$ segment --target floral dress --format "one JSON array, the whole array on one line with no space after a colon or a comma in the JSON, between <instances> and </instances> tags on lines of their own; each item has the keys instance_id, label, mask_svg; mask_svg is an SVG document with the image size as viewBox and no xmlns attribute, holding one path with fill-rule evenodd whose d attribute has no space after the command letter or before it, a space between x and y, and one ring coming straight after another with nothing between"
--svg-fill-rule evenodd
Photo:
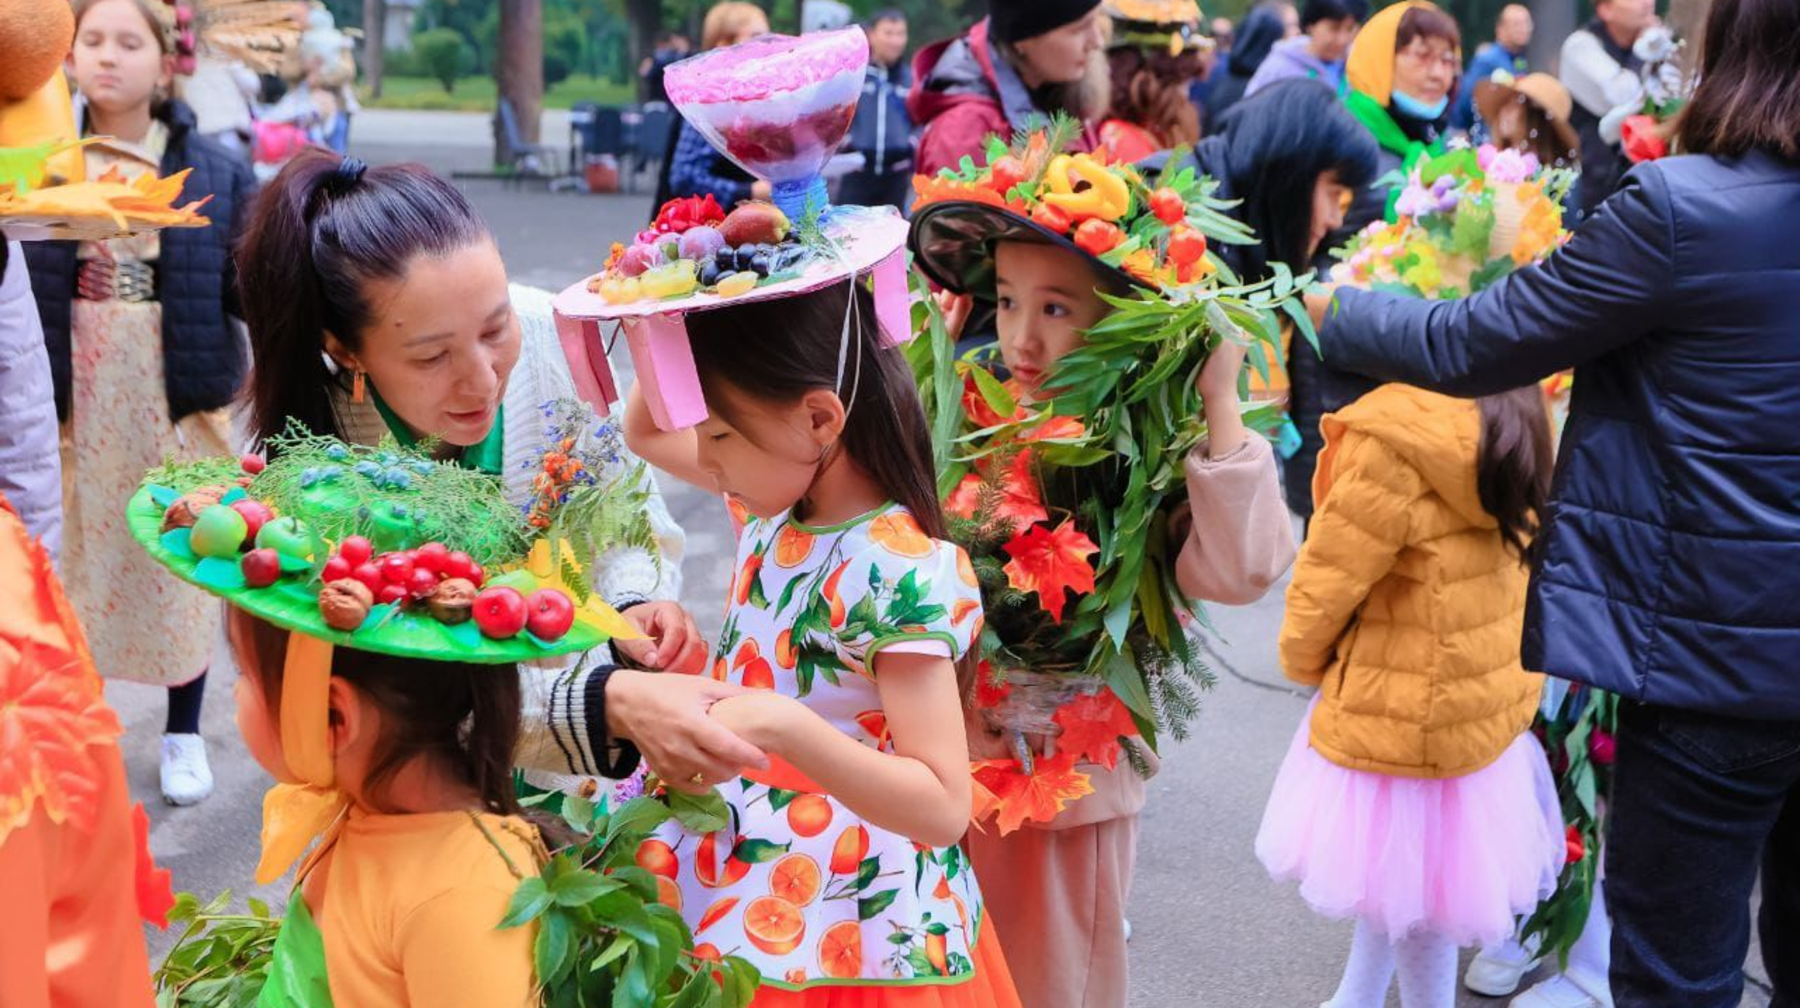
<instances>
[{"instance_id":1,"label":"floral dress","mask_svg":"<svg viewBox=\"0 0 1800 1008\"><path fill-rule=\"evenodd\" d=\"M668 879L664 898L683 912L703 952L741 955L756 964L769 987L792 990L839 985L954 985L973 979L982 914L979 890L960 848L928 848L865 821L779 760L774 769L720 785L733 819L724 830L700 836L671 821L640 850L639 863ZM982 615L974 570L960 547L927 537L909 512L891 505L829 529L808 526L789 516L744 520L727 613L713 665L714 677L796 697L841 730L870 747L893 751L870 662L887 647L959 658L979 635Z\"/></svg>"},{"instance_id":2,"label":"floral dress","mask_svg":"<svg viewBox=\"0 0 1800 1008\"><path fill-rule=\"evenodd\" d=\"M233 453L228 410L199 411L172 423L165 388L161 305L155 301L75 299L71 307L71 410L61 432L65 523L61 566L69 595L85 629L96 665L103 676L171 687L191 680L206 670L217 636L219 605L208 593L174 579L136 544L127 527L125 506L147 469L170 459L185 461ZM155 170L166 139L166 128L156 121L142 147L108 139L86 149L86 168L91 178L114 166L128 177ZM105 252L120 262L155 262L160 251L157 234L109 240ZM83 242L77 254L83 261L105 255L93 242Z\"/></svg>"}]
</instances>

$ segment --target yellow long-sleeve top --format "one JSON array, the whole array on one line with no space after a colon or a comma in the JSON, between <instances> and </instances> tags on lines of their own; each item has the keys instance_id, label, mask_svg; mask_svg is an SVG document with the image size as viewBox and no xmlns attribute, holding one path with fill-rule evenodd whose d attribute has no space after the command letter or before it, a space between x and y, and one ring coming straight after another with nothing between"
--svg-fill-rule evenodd
<instances>
[{"instance_id":1,"label":"yellow long-sleeve top","mask_svg":"<svg viewBox=\"0 0 1800 1008\"><path fill-rule=\"evenodd\" d=\"M534 927L496 929L519 882L506 860L529 877L539 867L535 830L521 818L479 814L486 836L469 812L381 815L352 810L308 873L301 890L321 932L332 999L335 1005L374 1008L517 1008L536 1004L531 952Z\"/></svg>"}]
</instances>

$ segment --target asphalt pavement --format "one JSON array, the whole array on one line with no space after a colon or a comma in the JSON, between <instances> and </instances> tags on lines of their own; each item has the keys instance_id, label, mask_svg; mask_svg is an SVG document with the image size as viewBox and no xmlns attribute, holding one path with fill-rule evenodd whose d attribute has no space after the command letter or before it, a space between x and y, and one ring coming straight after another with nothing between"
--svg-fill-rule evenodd
<instances>
[{"instance_id":1,"label":"asphalt pavement","mask_svg":"<svg viewBox=\"0 0 1800 1008\"><path fill-rule=\"evenodd\" d=\"M1168 745L1143 818L1138 867L1131 903L1131 1008L1312 1008L1332 994L1348 948L1352 926L1314 916L1289 886L1271 882L1253 856L1252 843L1274 775L1307 703L1307 693L1284 682L1274 655L1283 594L1280 585L1256 605L1211 610L1218 634L1204 641L1217 681L1187 742ZM222 655L208 686L204 723L218 790L194 808L169 808L158 798L156 748L165 708L160 690L124 683L110 683L107 694L128 726L124 743L132 791L150 810L152 850L174 872L176 888L210 895L224 889L280 902L286 887L252 888L261 796L268 783L239 740L232 722L231 671ZM489 224L514 280L556 290L595 270L609 244L634 232L650 216L648 195L593 196L489 180L459 182ZM476 171L487 165L490 140L483 115L366 111L355 121L355 152L372 163L418 159L441 171ZM718 626L733 551L729 530L718 501L665 480L668 503L689 534L684 599L704 630ZM1765 974L1753 951L1746 1008L1767 1006ZM1457 1008L1495 1008L1506 1003L1459 991ZM561 142L567 120L547 121L544 140ZM159 958L170 937L151 931L152 955ZM619 347L613 362L624 372L630 365Z\"/></svg>"}]
</instances>

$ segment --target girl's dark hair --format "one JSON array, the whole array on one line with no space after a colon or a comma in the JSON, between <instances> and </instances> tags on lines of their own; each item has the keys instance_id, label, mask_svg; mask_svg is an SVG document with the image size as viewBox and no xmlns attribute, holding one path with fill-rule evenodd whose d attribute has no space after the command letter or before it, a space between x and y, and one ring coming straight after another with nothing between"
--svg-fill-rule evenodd
<instances>
[{"instance_id":1,"label":"girl's dark hair","mask_svg":"<svg viewBox=\"0 0 1800 1008\"><path fill-rule=\"evenodd\" d=\"M881 347L872 294L859 282L847 281L794 297L742 303L720 310L688 314L686 322L694 359L709 406L732 420L719 390L724 383L746 395L769 402L790 402L816 389L834 390L844 400L848 415L841 437L842 450L879 485L888 498L909 510L928 536L947 538L947 527L938 498L930 436L912 373L898 349ZM840 345L850 290L857 300L856 319L845 354L841 389L837 379Z\"/></svg>"},{"instance_id":2,"label":"girl's dark hair","mask_svg":"<svg viewBox=\"0 0 1800 1008\"><path fill-rule=\"evenodd\" d=\"M1370 133L1348 111L1329 87L1312 80L1297 79L1278 82L1239 102L1221 122L1226 162L1222 171L1230 192L1244 201L1234 213L1260 237L1257 244L1239 247L1244 278L1251 281L1267 278L1274 262L1284 263L1297 274L1311 268L1310 236L1313 189L1320 174L1335 170L1340 182L1354 191L1364 189L1376 176L1378 148Z\"/></svg>"},{"instance_id":3,"label":"girl's dark hair","mask_svg":"<svg viewBox=\"0 0 1800 1008\"><path fill-rule=\"evenodd\" d=\"M1684 152L1737 158L1753 150L1764 150L1790 162L1800 162L1800 5L1791 0L1714 0L1705 24L1697 87L1681 115L1679 130Z\"/></svg>"},{"instance_id":4,"label":"girl's dark hair","mask_svg":"<svg viewBox=\"0 0 1800 1008\"><path fill-rule=\"evenodd\" d=\"M1478 495L1484 509L1497 519L1503 540L1522 560L1528 561L1550 491L1553 460L1549 421L1543 392L1535 384L1476 400L1481 419L1481 438L1477 464Z\"/></svg>"},{"instance_id":5,"label":"girl's dark hair","mask_svg":"<svg viewBox=\"0 0 1800 1008\"><path fill-rule=\"evenodd\" d=\"M1251 9L1237 28L1228 60L1229 72L1241 77L1252 77L1276 43L1282 40L1286 30L1276 4L1260 3Z\"/></svg>"},{"instance_id":6,"label":"girl's dark hair","mask_svg":"<svg viewBox=\"0 0 1800 1008\"><path fill-rule=\"evenodd\" d=\"M1367 3L1362 0L1306 0L1300 11L1300 24L1303 32L1318 22L1352 19L1360 23L1367 18L1368 10Z\"/></svg>"},{"instance_id":7,"label":"girl's dark hair","mask_svg":"<svg viewBox=\"0 0 1800 1008\"><path fill-rule=\"evenodd\" d=\"M1202 72L1201 53L1196 49L1188 49L1177 55L1170 55L1166 50L1150 52L1136 46L1118 46L1107 51L1111 84L1110 115L1148 130L1163 149L1196 143L1200 135L1199 113L1189 94L1189 86Z\"/></svg>"},{"instance_id":8,"label":"girl's dark hair","mask_svg":"<svg viewBox=\"0 0 1800 1008\"><path fill-rule=\"evenodd\" d=\"M1455 19L1441 9L1430 7L1413 7L1403 14L1396 28L1395 52L1407 47L1417 38L1437 38L1447 41L1453 49L1460 49L1461 40L1459 27Z\"/></svg>"},{"instance_id":9,"label":"girl's dark hair","mask_svg":"<svg viewBox=\"0 0 1800 1008\"><path fill-rule=\"evenodd\" d=\"M421 756L433 759L474 790L491 813L519 814L513 777L514 754L518 744L521 698L520 679L514 666L407 658L342 647L333 650L331 674L350 683L381 712L382 730L361 798L379 810L393 777L408 761ZM235 650L243 656L242 673L254 679L272 719L278 723L289 632L236 607L227 607L227 631Z\"/></svg>"},{"instance_id":10,"label":"girl's dark hair","mask_svg":"<svg viewBox=\"0 0 1800 1008\"><path fill-rule=\"evenodd\" d=\"M315 434L337 436L342 431L332 404L332 390L348 388L350 376L327 366L322 338L329 330L347 349L358 350L373 310L367 294L370 281L399 279L417 255L444 256L488 238L488 230L459 190L421 165L407 164L370 168L322 150L308 149L291 160L257 198L236 256L242 302L255 360L248 384L251 434L256 443L282 431L290 417L303 423Z\"/></svg>"}]
</instances>

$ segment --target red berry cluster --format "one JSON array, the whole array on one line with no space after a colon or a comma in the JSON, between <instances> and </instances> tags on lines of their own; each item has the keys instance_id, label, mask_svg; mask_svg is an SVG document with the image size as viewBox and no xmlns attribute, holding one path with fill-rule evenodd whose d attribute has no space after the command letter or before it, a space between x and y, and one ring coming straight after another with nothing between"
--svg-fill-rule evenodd
<instances>
[{"instance_id":1,"label":"red berry cluster","mask_svg":"<svg viewBox=\"0 0 1800 1008\"><path fill-rule=\"evenodd\" d=\"M465 552L449 550L442 542L429 542L412 550L387 552L377 556L368 538L353 535L345 538L324 565L321 576L326 583L343 578L355 579L370 589L377 603L396 604L421 600L431 595L441 581L451 578L465 579L479 587L485 578L485 570Z\"/></svg>"}]
</instances>

